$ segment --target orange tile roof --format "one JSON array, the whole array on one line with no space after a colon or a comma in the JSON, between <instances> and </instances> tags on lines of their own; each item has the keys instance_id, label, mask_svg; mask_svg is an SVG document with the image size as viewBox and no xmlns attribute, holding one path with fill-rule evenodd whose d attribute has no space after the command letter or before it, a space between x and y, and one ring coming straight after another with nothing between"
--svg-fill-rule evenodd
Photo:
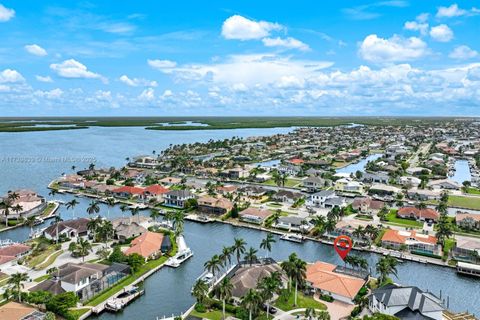
<instances>
[{"instance_id":1,"label":"orange tile roof","mask_svg":"<svg viewBox=\"0 0 480 320\"><path fill-rule=\"evenodd\" d=\"M166 193L170 191L169 189L157 184L156 184L148 186L143 190L146 192L150 192L148 193L159 195L157 194L162 194Z\"/></svg>"},{"instance_id":2,"label":"orange tile roof","mask_svg":"<svg viewBox=\"0 0 480 320\"><path fill-rule=\"evenodd\" d=\"M400 216L411 216L412 214L417 218L431 219L436 220L439 218L439 214L436 210L429 208L419 210L418 208L414 207L403 207L398 210L397 215Z\"/></svg>"},{"instance_id":3,"label":"orange tile roof","mask_svg":"<svg viewBox=\"0 0 480 320\"><path fill-rule=\"evenodd\" d=\"M164 236L163 234L154 232L149 232L149 231L136 238L131 242L131 247L126 250L124 254L128 255L136 253L146 258L150 257L153 254L160 251Z\"/></svg>"},{"instance_id":4,"label":"orange tile roof","mask_svg":"<svg viewBox=\"0 0 480 320\"><path fill-rule=\"evenodd\" d=\"M415 230L411 231L401 231L390 229L388 229L382 237L382 241L387 241L395 243L404 244L406 243L407 239L412 238L419 242L427 243L432 244L437 244L437 238L431 235L422 235L421 233L419 236Z\"/></svg>"},{"instance_id":5,"label":"orange tile roof","mask_svg":"<svg viewBox=\"0 0 480 320\"><path fill-rule=\"evenodd\" d=\"M359 278L334 272L335 265L319 261L315 263L307 265L306 274L306 280L312 284L314 288L315 288L353 299L366 282L364 279Z\"/></svg>"},{"instance_id":6,"label":"orange tile roof","mask_svg":"<svg viewBox=\"0 0 480 320\"><path fill-rule=\"evenodd\" d=\"M37 309L15 302L10 302L0 307L0 319L5 320L17 320L22 319L37 310Z\"/></svg>"},{"instance_id":7,"label":"orange tile roof","mask_svg":"<svg viewBox=\"0 0 480 320\"><path fill-rule=\"evenodd\" d=\"M122 187L112 190L113 193L125 193L136 194L140 195L144 193L144 189L139 187L126 186L122 186Z\"/></svg>"}]
</instances>

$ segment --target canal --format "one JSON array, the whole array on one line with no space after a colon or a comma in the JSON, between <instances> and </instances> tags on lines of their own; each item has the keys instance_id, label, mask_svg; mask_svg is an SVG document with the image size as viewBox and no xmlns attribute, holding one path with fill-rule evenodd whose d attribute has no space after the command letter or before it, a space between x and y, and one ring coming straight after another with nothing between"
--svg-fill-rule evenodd
<instances>
[{"instance_id":1,"label":"canal","mask_svg":"<svg viewBox=\"0 0 480 320\"><path fill-rule=\"evenodd\" d=\"M234 136L254 136L289 132L289 128L191 131L148 131L141 128L91 128L91 129L54 132L0 133L3 160L0 172L0 192L21 188L33 189L44 195L49 194L46 185L63 172L73 172L71 167L75 166L77 170L88 166L93 157L98 167L117 166L125 164L125 158L141 154L151 154L153 150L159 151L171 144L222 139ZM144 319L154 319L158 316L177 314L186 310L193 302L190 292L191 286L195 280L203 271L203 265L214 253L219 253L222 247L232 244L235 237L244 238L250 246L257 248L266 233L255 230L235 227L221 223L201 224L186 222L185 227L185 236L187 243L194 252L194 257L177 269L164 268L145 281L146 294L134 302L118 315L102 314L99 319L131 319L140 316ZM444 297L449 296L450 308L456 311L469 311L480 315L480 280L457 275L453 269L408 262L398 265L398 277L393 280L406 285L414 285L437 294L441 291ZM277 241L273 247L271 256L278 260L285 259L290 253L295 252L306 261L322 260L333 263L341 263L332 247L309 241L303 244L299 244L282 241L276 236ZM29 228L23 227L0 233L0 239L25 240L29 233ZM80 203L75 209L75 217L86 216L89 199L78 198ZM115 217L123 215L118 207L111 208L109 214L107 206L101 204L101 213L105 216ZM74 213L62 206L59 211L63 219L72 218ZM364 253L373 269L378 256L374 254ZM66 201L72 199L72 195L55 195L56 199ZM146 210L141 214L149 214ZM266 254L260 250L258 254Z\"/></svg>"},{"instance_id":2,"label":"canal","mask_svg":"<svg viewBox=\"0 0 480 320\"><path fill-rule=\"evenodd\" d=\"M471 172L468 160L460 159L462 160L456 160L454 164L455 171L453 176L450 178L454 181L458 182L459 184L463 184L464 181L471 181L472 177L471 176Z\"/></svg>"}]
</instances>

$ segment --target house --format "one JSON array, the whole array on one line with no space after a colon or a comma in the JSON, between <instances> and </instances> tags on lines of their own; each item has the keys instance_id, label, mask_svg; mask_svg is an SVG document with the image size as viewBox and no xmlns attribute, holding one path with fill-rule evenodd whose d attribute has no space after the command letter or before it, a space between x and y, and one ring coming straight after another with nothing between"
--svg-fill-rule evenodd
<instances>
[{"instance_id":1,"label":"house","mask_svg":"<svg viewBox=\"0 0 480 320\"><path fill-rule=\"evenodd\" d=\"M460 190L462 186L462 185L455 181L448 179L442 179L440 180L432 180L428 183L428 187L429 187L436 190Z\"/></svg>"},{"instance_id":2,"label":"house","mask_svg":"<svg viewBox=\"0 0 480 320\"><path fill-rule=\"evenodd\" d=\"M303 194L300 193L287 190L279 190L278 192L271 196L272 200L285 203L293 204L297 201L303 198Z\"/></svg>"},{"instance_id":3,"label":"house","mask_svg":"<svg viewBox=\"0 0 480 320\"><path fill-rule=\"evenodd\" d=\"M136 222L133 222L129 223L120 223L116 226L114 228L115 236L118 240L123 241L139 236L148 231L147 230L147 229Z\"/></svg>"},{"instance_id":4,"label":"house","mask_svg":"<svg viewBox=\"0 0 480 320\"><path fill-rule=\"evenodd\" d=\"M194 199L195 198L194 194L187 190L173 190L164 194L164 198L165 200L164 205L167 206L178 208L185 208L185 206L186 202L190 199Z\"/></svg>"},{"instance_id":5,"label":"house","mask_svg":"<svg viewBox=\"0 0 480 320\"><path fill-rule=\"evenodd\" d=\"M325 201L332 198L337 197L334 191L332 190L324 190L319 192L318 192L311 195L309 197L307 200L307 205L313 207L325 207Z\"/></svg>"},{"instance_id":6,"label":"house","mask_svg":"<svg viewBox=\"0 0 480 320\"><path fill-rule=\"evenodd\" d=\"M280 217L279 217L278 221L274 226L279 229L290 230L288 231L306 232L310 231L313 227L313 226L307 219L296 216L282 216Z\"/></svg>"},{"instance_id":7,"label":"house","mask_svg":"<svg viewBox=\"0 0 480 320\"><path fill-rule=\"evenodd\" d=\"M85 178L81 177L83 176L72 174L74 175L65 175L58 180L58 185L64 188L76 189L80 189L84 188Z\"/></svg>"},{"instance_id":8,"label":"house","mask_svg":"<svg viewBox=\"0 0 480 320\"><path fill-rule=\"evenodd\" d=\"M357 181L352 180L347 178L344 178L340 179L335 182L334 189L337 191L344 192L359 193L363 193L363 184Z\"/></svg>"},{"instance_id":9,"label":"house","mask_svg":"<svg viewBox=\"0 0 480 320\"><path fill-rule=\"evenodd\" d=\"M228 169L222 172L222 175L225 176L230 179L236 180L246 178L249 176L249 171L241 168L230 168L232 169Z\"/></svg>"},{"instance_id":10,"label":"house","mask_svg":"<svg viewBox=\"0 0 480 320\"><path fill-rule=\"evenodd\" d=\"M465 213L461 212L457 212L455 218L456 224L461 227L468 230L480 230L480 215L478 214L474 214L465 212Z\"/></svg>"},{"instance_id":11,"label":"house","mask_svg":"<svg viewBox=\"0 0 480 320\"><path fill-rule=\"evenodd\" d=\"M299 174L301 170L301 167L288 163L286 164L280 164L277 169L279 173L284 174L290 176L295 176Z\"/></svg>"},{"instance_id":12,"label":"house","mask_svg":"<svg viewBox=\"0 0 480 320\"><path fill-rule=\"evenodd\" d=\"M421 179L411 176L401 176L397 179L397 183L403 186L416 187L418 187L420 184L421 183Z\"/></svg>"},{"instance_id":13,"label":"house","mask_svg":"<svg viewBox=\"0 0 480 320\"><path fill-rule=\"evenodd\" d=\"M17 212L11 209L7 218L12 219L27 218L31 216L35 216L41 214L43 210L48 206L44 197L40 196L35 192L31 190L25 189L18 190L11 191L4 196L0 198L0 202L4 199L8 198L9 194L16 194L17 198L12 201L11 202L12 207L19 206L22 208ZM4 210L0 210L0 215L3 215Z\"/></svg>"},{"instance_id":14,"label":"house","mask_svg":"<svg viewBox=\"0 0 480 320\"><path fill-rule=\"evenodd\" d=\"M81 301L87 300L116 283L128 275L130 270L128 266L120 263L114 263L110 266L102 264L90 263L67 263L58 267L57 271L52 274L54 278L48 279L29 289L31 291L48 291L55 295L66 292L73 292L78 296Z\"/></svg>"},{"instance_id":15,"label":"house","mask_svg":"<svg viewBox=\"0 0 480 320\"><path fill-rule=\"evenodd\" d=\"M408 207L403 207L399 208L396 215L401 218L415 219L416 220L422 221L435 222L437 221L439 217L439 213L435 210L431 208L419 209L415 207L411 206L406 206Z\"/></svg>"},{"instance_id":16,"label":"house","mask_svg":"<svg viewBox=\"0 0 480 320\"><path fill-rule=\"evenodd\" d=\"M143 168L150 169L155 169L159 164L159 162L154 157L148 156L138 156L133 159L128 165L131 167Z\"/></svg>"},{"instance_id":17,"label":"house","mask_svg":"<svg viewBox=\"0 0 480 320\"><path fill-rule=\"evenodd\" d=\"M262 209L253 207L248 207L250 208L245 209L239 213L240 219L247 222L258 224L262 224L272 213L270 210L266 209Z\"/></svg>"},{"instance_id":18,"label":"house","mask_svg":"<svg viewBox=\"0 0 480 320\"><path fill-rule=\"evenodd\" d=\"M437 200L441 198L441 193L443 193L439 190L432 190L424 189L412 188L407 191L407 194L408 198L415 200L425 201L430 200Z\"/></svg>"},{"instance_id":19,"label":"house","mask_svg":"<svg viewBox=\"0 0 480 320\"><path fill-rule=\"evenodd\" d=\"M230 278L230 282L233 286L232 295L234 299L239 300L251 289L255 289L260 281L265 278L271 276L274 272L278 272L280 275L281 283L281 287L286 288L288 284L288 278L280 266L274 260L268 260L264 263L257 263L250 265L243 264L237 268L233 269L232 273L228 275Z\"/></svg>"},{"instance_id":20,"label":"house","mask_svg":"<svg viewBox=\"0 0 480 320\"><path fill-rule=\"evenodd\" d=\"M67 238L72 239L79 237L84 237L88 236L89 232L87 226L90 219L84 218L77 218L79 219L67 220L52 224L44 230L42 234L49 240L57 240L57 231L58 233L58 238L63 236Z\"/></svg>"},{"instance_id":21,"label":"house","mask_svg":"<svg viewBox=\"0 0 480 320\"><path fill-rule=\"evenodd\" d=\"M227 213L233 209L233 203L229 200L225 198L221 197L218 198L210 196L204 196L197 199L198 205L197 210L202 213L220 215Z\"/></svg>"},{"instance_id":22,"label":"house","mask_svg":"<svg viewBox=\"0 0 480 320\"><path fill-rule=\"evenodd\" d=\"M383 247L392 248L398 250L404 247L405 248L414 253L416 252L432 254L438 254L439 250L439 246L437 244L437 238L431 235L421 234L414 230L408 231L402 231L390 229L387 229L383 236L381 240Z\"/></svg>"},{"instance_id":23,"label":"house","mask_svg":"<svg viewBox=\"0 0 480 320\"><path fill-rule=\"evenodd\" d=\"M142 198L144 193L144 189L140 187L128 186L123 186L112 190L111 192L114 196L127 199L133 197L138 198Z\"/></svg>"},{"instance_id":24,"label":"house","mask_svg":"<svg viewBox=\"0 0 480 320\"><path fill-rule=\"evenodd\" d=\"M164 185L169 186L180 184L181 184L182 179L181 178L173 177L166 177L164 178L159 180L160 183Z\"/></svg>"},{"instance_id":25,"label":"house","mask_svg":"<svg viewBox=\"0 0 480 320\"><path fill-rule=\"evenodd\" d=\"M0 307L0 319L5 320L45 320L45 313L41 312L37 309L28 305L23 304L11 301L1 306Z\"/></svg>"},{"instance_id":26,"label":"house","mask_svg":"<svg viewBox=\"0 0 480 320\"><path fill-rule=\"evenodd\" d=\"M325 180L319 177L315 176L310 176L303 180L302 183L303 187L305 188L307 192L315 192L319 191L324 188L325 188L326 184Z\"/></svg>"},{"instance_id":27,"label":"house","mask_svg":"<svg viewBox=\"0 0 480 320\"><path fill-rule=\"evenodd\" d=\"M261 199L266 194L268 190L260 186L258 186L248 185L238 190L241 192L245 195L251 198L256 199Z\"/></svg>"},{"instance_id":28,"label":"house","mask_svg":"<svg viewBox=\"0 0 480 320\"><path fill-rule=\"evenodd\" d=\"M236 192L238 189L238 187L234 185L221 185L223 186L218 186L217 185L216 190L219 194L224 195L230 194Z\"/></svg>"},{"instance_id":29,"label":"house","mask_svg":"<svg viewBox=\"0 0 480 320\"><path fill-rule=\"evenodd\" d=\"M376 213L382 209L385 205L384 201L375 200L368 196L364 197L356 197L353 202L351 207L355 210L359 211L361 214L365 214L372 215Z\"/></svg>"},{"instance_id":30,"label":"house","mask_svg":"<svg viewBox=\"0 0 480 320\"><path fill-rule=\"evenodd\" d=\"M393 196L401 192L401 189L398 188L393 186L382 184L375 184L370 187L369 192L371 194L375 194L385 196Z\"/></svg>"},{"instance_id":31,"label":"house","mask_svg":"<svg viewBox=\"0 0 480 320\"><path fill-rule=\"evenodd\" d=\"M361 221L357 220L341 220L336 223L335 228L334 230L325 235L329 238L333 238L333 239L341 235L345 235L351 238L357 242L361 242L364 243L366 239L362 238L359 238L354 231L360 227L364 228L366 226L366 222Z\"/></svg>"},{"instance_id":32,"label":"house","mask_svg":"<svg viewBox=\"0 0 480 320\"><path fill-rule=\"evenodd\" d=\"M464 261L470 263L475 263L480 264L480 240L474 239L469 238L457 237L455 246L452 251L452 257L460 261Z\"/></svg>"},{"instance_id":33,"label":"house","mask_svg":"<svg viewBox=\"0 0 480 320\"><path fill-rule=\"evenodd\" d=\"M128 255L136 253L144 257L146 261L151 259L155 259L159 257L164 253L172 249L164 247L162 252L162 244L168 236L161 233L147 231L140 236L131 241L131 245L124 253Z\"/></svg>"},{"instance_id":34,"label":"house","mask_svg":"<svg viewBox=\"0 0 480 320\"><path fill-rule=\"evenodd\" d=\"M425 174L427 174L427 175L431 173L431 170L427 169L428 168L418 167L410 167L406 169L406 172L411 175L417 176Z\"/></svg>"},{"instance_id":35,"label":"house","mask_svg":"<svg viewBox=\"0 0 480 320\"><path fill-rule=\"evenodd\" d=\"M374 290L369 296L369 302L368 307L371 312L376 313L380 313L394 316L400 319L426 319L443 320L443 315L444 307L441 300L430 292L424 292L418 288L413 286L409 287L402 287L394 285L388 285Z\"/></svg>"},{"instance_id":36,"label":"house","mask_svg":"<svg viewBox=\"0 0 480 320\"><path fill-rule=\"evenodd\" d=\"M0 267L5 268L11 266L19 259L27 255L31 252L31 247L23 244L19 244L16 243L3 247L0 248Z\"/></svg>"},{"instance_id":37,"label":"house","mask_svg":"<svg viewBox=\"0 0 480 320\"><path fill-rule=\"evenodd\" d=\"M171 191L169 189L157 184L153 184L144 188L144 191L142 197L145 201L154 201L158 203L162 203L164 200L164 196L167 192Z\"/></svg>"},{"instance_id":38,"label":"house","mask_svg":"<svg viewBox=\"0 0 480 320\"><path fill-rule=\"evenodd\" d=\"M329 263L319 261L312 264L308 264L306 268L306 281L308 286L315 290L315 292L324 295L329 295L334 299L349 304L355 304L354 299L360 290L366 283L365 279L337 272L337 266Z\"/></svg>"},{"instance_id":39,"label":"house","mask_svg":"<svg viewBox=\"0 0 480 320\"><path fill-rule=\"evenodd\" d=\"M379 172L372 173L366 172L364 173L363 173L361 178L362 182L367 183L377 183L388 184L390 178L387 173Z\"/></svg>"}]
</instances>

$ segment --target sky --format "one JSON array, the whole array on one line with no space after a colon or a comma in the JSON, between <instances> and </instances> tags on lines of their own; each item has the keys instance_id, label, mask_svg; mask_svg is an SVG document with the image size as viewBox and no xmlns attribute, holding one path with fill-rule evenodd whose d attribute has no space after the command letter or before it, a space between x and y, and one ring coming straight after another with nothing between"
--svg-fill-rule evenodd
<instances>
[{"instance_id":1,"label":"sky","mask_svg":"<svg viewBox=\"0 0 480 320\"><path fill-rule=\"evenodd\" d=\"M36 0L0 1L0 116L268 116L363 116L396 115L447 116L453 115L480 116L480 1L428 1L398 0L372 1L334 0L310 1L230 0L188 1L67 1Z\"/></svg>"}]
</instances>

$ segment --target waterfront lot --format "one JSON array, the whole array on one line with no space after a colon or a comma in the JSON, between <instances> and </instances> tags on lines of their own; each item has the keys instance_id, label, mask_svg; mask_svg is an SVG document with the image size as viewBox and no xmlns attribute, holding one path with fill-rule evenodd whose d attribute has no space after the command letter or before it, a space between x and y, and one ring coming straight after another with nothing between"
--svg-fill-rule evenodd
<instances>
[{"instance_id":1,"label":"waterfront lot","mask_svg":"<svg viewBox=\"0 0 480 320\"><path fill-rule=\"evenodd\" d=\"M448 201L448 205L450 206L469 209L478 210L480 210L480 197L472 197L464 196L450 195Z\"/></svg>"}]
</instances>

